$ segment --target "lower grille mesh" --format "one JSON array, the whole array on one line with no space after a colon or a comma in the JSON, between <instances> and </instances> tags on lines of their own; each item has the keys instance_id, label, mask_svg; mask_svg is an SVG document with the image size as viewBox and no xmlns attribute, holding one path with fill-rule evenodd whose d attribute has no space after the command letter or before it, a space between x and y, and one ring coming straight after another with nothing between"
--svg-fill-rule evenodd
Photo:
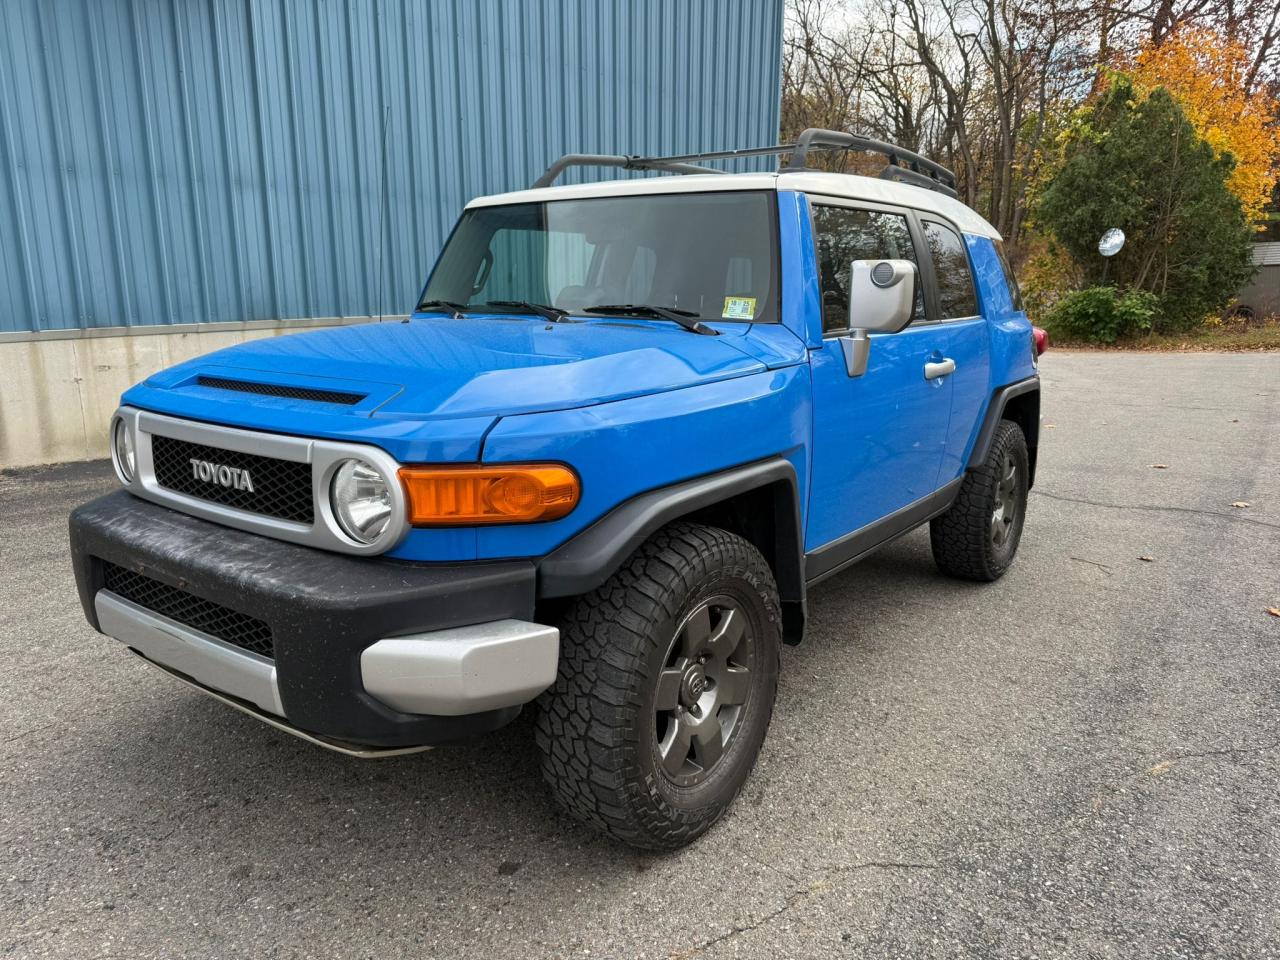
<instances>
[{"instance_id":1,"label":"lower grille mesh","mask_svg":"<svg viewBox=\"0 0 1280 960\"><path fill-rule=\"evenodd\" d=\"M266 623L112 563L103 562L104 588L144 608L241 648L268 658L274 658L274 646L271 628Z\"/></svg>"},{"instance_id":2,"label":"lower grille mesh","mask_svg":"<svg viewBox=\"0 0 1280 960\"><path fill-rule=\"evenodd\" d=\"M250 512L306 524L314 523L314 513L310 465L203 445L156 434L151 437L155 476L160 486L190 496ZM247 484L224 486L212 479L202 479L193 473L192 460L202 461L246 472L250 478L252 489Z\"/></svg>"}]
</instances>

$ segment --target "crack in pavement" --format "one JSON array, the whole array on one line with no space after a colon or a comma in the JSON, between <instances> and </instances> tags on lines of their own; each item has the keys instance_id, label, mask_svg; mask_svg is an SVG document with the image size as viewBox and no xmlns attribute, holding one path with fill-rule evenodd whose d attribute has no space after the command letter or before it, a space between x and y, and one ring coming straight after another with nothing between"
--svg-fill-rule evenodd
<instances>
[{"instance_id":1,"label":"crack in pavement","mask_svg":"<svg viewBox=\"0 0 1280 960\"><path fill-rule=\"evenodd\" d=\"M780 867L747 853L745 856L754 863L779 875L794 885L799 885L802 881L787 871Z\"/></svg>"},{"instance_id":2,"label":"crack in pavement","mask_svg":"<svg viewBox=\"0 0 1280 960\"><path fill-rule=\"evenodd\" d=\"M1205 758L1217 756L1231 756L1264 752L1280 749L1280 742L1270 744L1247 747L1235 747L1178 754L1171 755L1166 762L1174 762L1183 760Z\"/></svg>"},{"instance_id":3,"label":"crack in pavement","mask_svg":"<svg viewBox=\"0 0 1280 960\"><path fill-rule=\"evenodd\" d=\"M1087 505L1111 509L1182 513L1229 519L1276 529L1280 529L1280 524L1245 516L1240 513L1229 513L1193 508L1159 505L1125 504L1110 503L1049 493L1039 490L1032 490L1031 494L1058 501Z\"/></svg>"},{"instance_id":4,"label":"crack in pavement","mask_svg":"<svg viewBox=\"0 0 1280 960\"><path fill-rule=\"evenodd\" d=\"M1127 767L1127 774L1117 774L1099 786L1089 804L1089 809L1070 814L1051 828L1025 829L1010 824L989 837L973 842L974 849L990 848L1011 840L1047 840L1063 836L1073 830L1083 829L1098 817L1107 801L1131 786L1137 786L1165 773L1179 761L1224 756L1240 755L1280 750L1280 742L1262 745L1216 749L1170 754L1163 759L1136 769Z\"/></svg>"},{"instance_id":5,"label":"crack in pavement","mask_svg":"<svg viewBox=\"0 0 1280 960\"><path fill-rule=\"evenodd\" d=\"M710 948L744 933L753 931L765 926L800 902L812 895L828 888L836 876L872 869L929 870L937 869L939 864L902 861L867 861L860 863L835 867L807 887L792 891L784 896L784 903L774 910L742 926L736 926L688 950L669 954L669 960L684 960L702 953Z\"/></svg>"},{"instance_id":6,"label":"crack in pavement","mask_svg":"<svg viewBox=\"0 0 1280 960\"><path fill-rule=\"evenodd\" d=\"M701 953L714 946L740 934L753 931L770 922L787 911L799 900L809 895L812 889L807 889L793 892L785 897L783 905L762 917L758 920L741 927L735 926L728 931L709 940L687 951L678 952L669 955L670 960L683 960Z\"/></svg>"},{"instance_id":7,"label":"crack in pavement","mask_svg":"<svg viewBox=\"0 0 1280 960\"><path fill-rule=\"evenodd\" d=\"M22 731L15 735L0 741L0 745L5 745L13 743L54 727L59 724L55 721L54 721Z\"/></svg>"}]
</instances>

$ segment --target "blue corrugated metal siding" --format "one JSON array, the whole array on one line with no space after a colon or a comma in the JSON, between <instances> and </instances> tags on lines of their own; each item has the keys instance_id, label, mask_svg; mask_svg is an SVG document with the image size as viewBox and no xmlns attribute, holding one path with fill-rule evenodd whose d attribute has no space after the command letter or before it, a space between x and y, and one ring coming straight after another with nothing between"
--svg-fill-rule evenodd
<instances>
[{"instance_id":1,"label":"blue corrugated metal siding","mask_svg":"<svg viewBox=\"0 0 1280 960\"><path fill-rule=\"evenodd\" d=\"M0 4L0 332L375 314L407 310L463 203L472 196L523 187L564 152L667 153L756 145L777 137L782 0L3 0Z\"/></svg>"}]
</instances>

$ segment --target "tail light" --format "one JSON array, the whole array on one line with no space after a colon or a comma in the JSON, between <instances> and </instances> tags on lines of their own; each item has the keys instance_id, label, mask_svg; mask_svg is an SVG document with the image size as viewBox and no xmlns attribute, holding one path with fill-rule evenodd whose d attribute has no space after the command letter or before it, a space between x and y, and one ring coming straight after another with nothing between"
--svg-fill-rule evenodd
<instances>
[{"instance_id":1,"label":"tail light","mask_svg":"<svg viewBox=\"0 0 1280 960\"><path fill-rule=\"evenodd\" d=\"M548 521L565 516L577 505L580 495L580 481L572 470L561 464L530 464L526 465L402 467L398 473L407 495L409 520L414 526L450 526Z\"/></svg>"},{"instance_id":2,"label":"tail light","mask_svg":"<svg viewBox=\"0 0 1280 960\"><path fill-rule=\"evenodd\" d=\"M1039 327L1033 326L1032 330L1033 344L1036 358L1046 351L1049 344L1049 338L1046 330Z\"/></svg>"}]
</instances>

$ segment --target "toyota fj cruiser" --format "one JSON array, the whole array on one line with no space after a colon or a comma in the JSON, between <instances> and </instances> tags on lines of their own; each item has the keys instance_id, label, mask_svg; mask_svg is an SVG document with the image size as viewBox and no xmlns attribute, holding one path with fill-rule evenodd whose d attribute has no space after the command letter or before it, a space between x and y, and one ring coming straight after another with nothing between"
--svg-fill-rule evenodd
<instances>
[{"instance_id":1,"label":"toyota fj cruiser","mask_svg":"<svg viewBox=\"0 0 1280 960\"><path fill-rule=\"evenodd\" d=\"M90 623L166 673L280 729L351 756L390 756L495 730L529 705L547 783L569 812L629 845L672 849L700 835L726 810L753 767L773 711L782 644L802 640L807 589L926 521L937 566L950 575L993 582L1011 566L1022 530L1040 430L1036 347L996 230L956 198L951 172L902 148L842 132L808 130L792 145L672 158L572 155L561 159L529 190L476 199L465 208L410 318L245 343L163 371L127 391L110 427L113 461L123 489L75 509L69 525L79 596ZM883 152L891 161L879 179L809 170L807 153L819 148ZM684 175L551 187L567 167L595 164ZM779 173L724 174L695 160L791 153Z\"/></svg>"}]
</instances>

